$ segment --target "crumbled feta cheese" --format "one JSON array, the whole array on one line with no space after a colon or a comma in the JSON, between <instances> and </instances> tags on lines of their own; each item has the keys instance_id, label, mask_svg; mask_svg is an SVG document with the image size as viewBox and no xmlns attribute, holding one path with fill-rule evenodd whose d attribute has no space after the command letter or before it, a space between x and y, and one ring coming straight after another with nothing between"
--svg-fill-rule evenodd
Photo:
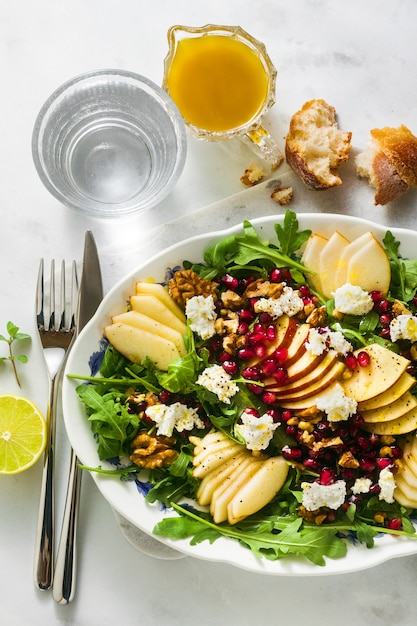
<instances>
[{"instance_id":1,"label":"crumbled feta cheese","mask_svg":"<svg viewBox=\"0 0 417 626\"><path fill-rule=\"evenodd\" d=\"M305 344L306 349L312 354L318 356L322 354L327 348L327 342L328 334L326 331L322 332L315 328L310 328L307 341Z\"/></svg>"},{"instance_id":2,"label":"crumbled feta cheese","mask_svg":"<svg viewBox=\"0 0 417 626\"><path fill-rule=\"evenodd\" d=\"M220 401L229 404L230 402L230 398L236 394L239 389L238 385L231 380L231 376L226 372L221 365L213 365L208 367L201 373L196 382L217 395Z\"/></svg>"},{"instance_id":3,"label":"crumbled feta cheese","mask_svg":"<svg viewBox=\"0 0 417 626\"><path fill-rule=\"evenodd\" d=\"M300 297L297 292L292 289L291 287L285 286L281 294L278 298L260 298L255 305L255 312L259 313L262 312L267 312L275 319L280 317L285 314L291 317L303 310L304 306L303 300Z\"/></svg>"},{"instance_id":4,"label":"crumbled feta cheese","mask_svg":"<svg viewBox=\"0 0 417 626\"><path fill-rule=\"evenodd\" d=\"M355 414L357 409L357 402L352 398L346 395L342 387L339 383L335 383L327 392L316 399L315 404L318 409L325 412L327 414L328 420L334 422L347 420L350 416Z\"/></svg>"},{"instance_id":5,"label":"crumbled feta cheese","mask_svg":"<svg viewBox=\"0 0 417 626\"><path fill-rule=\"evenodd\" d=\"M259 417L248 411L244 411L241 416L242 423L236 424L236 429L246 442L246 447L250 450L265 450L268 446L279 423L274 423L272 416L270 414L266 413Z\"/></svg>"},{"instance_id":6,"label":"crumbled feta cheese","mask_svg":"<svg viewBox=\"0 0 417 626\"><path fill-rule=\"evenodd\" d=\"M346 356L349 352L353 350L353 346L345 338L342 332L338 331L330 331L329 336L329 344L331 348L340 354Z\"/></svg>"},{"instance_id":7,"label":"crumbled feta cheese","mask_svg":"<svg viewBox=\"0 0 417 626\"><path fill-rule=\"evenodd\" d=\"M380 488L379 499L387 502L388 503L394 503L394 497L393 495L396 485L393 472L387 467L380 471L379 477L378 484Z\"/></svg>"},{"instance_id":8,"label":"crumbled feta cheese","mask_svg":"<svg viewBox=\"0 0 417 626\"><path fill-rule=\"evenodd\" d=\"M195 332L204 340L208 339L215 334L215 321L217 317L215 307L214 300L212 295L205 297L201 295L197 295L187 300L185 311L186 316L190 324L191 331Z\"/></svg>"},{"instance_id":9,"label":"crumbled feta cheese","mask_svg":"<svg viewBox=\"0 0 417 626\"><path fill-rule=\"evenodd\" d=\"M372 310L374 304L370 294L359 286L353 285L348 282L337 289L332 295L334 296L335 308L342 313L356 315L364 315Z\"/></svg>"},{"instance_id":10,"label":"crumbled feta cheese","mask_svg":"<svg viewBox=\"0 0 417 626\"><path fill-rule=\"evenodd\" d=\"M390 332L391 340L394 342L400 339L410 340L414 342L417 341L417 316L409 314L401 314L394 318L393 319L390 324Z\"/></svg>"},{"instance_id":11,"label":"crumbled feta cheese","mask_svg":"<svg viewBox=\"0 0 417 626\"><path fill-rule=\"evenodd\" d=\"M307 341L305 344L306 348L311 354L319 356L327 349L331 348L340 354L344 355L353 350L353 346L346 340L342 332L338 331L332 331L328 329L321 328L320 330L316 328L311 328L309 332Z\"/></svg>"},{"instance_id":12,"label":"crumbled feta cheese","mask_svg":"<svg viewBox=\"0 0 417 626\"><path fill-rule=\"evenodd\" d=\"M339 480L329 485L323 485L316 482L310 483L304 483L301 485L303 490L302 505L309 511L314 511L322 507L327 507L331 509L336 510L344 503L346 495L346 484L344 480Z\"/></svg>"},{"instance_id":13,"label":"crumbled feta cheese","mask_svg":"<svg viewBox=\"0 0 417 626\"><path fill-rule=\"evenodd\" d=\"M181 403L177 402L170 405L159 404L152 405L146 408L146 414L158 425L157 430L157 435L164 435L170 437L172 436L174 428L179 432L186 430L190 432L194 427L202 429L205 425L200 418L196 409L185 405Z\"/></svg>"},{"instance_id":14,"label":"crumbled feta cheese","mask_svg":"<svg viewBox=\"0 0 417 626\"><path fill-rule=\"evenodd\" d=\"M363 477L361 477L356 479L351 489L352 493L356 495L362 493L368 493L372 484L372 483L371 479Z\"/></svg>"}]
</instances>

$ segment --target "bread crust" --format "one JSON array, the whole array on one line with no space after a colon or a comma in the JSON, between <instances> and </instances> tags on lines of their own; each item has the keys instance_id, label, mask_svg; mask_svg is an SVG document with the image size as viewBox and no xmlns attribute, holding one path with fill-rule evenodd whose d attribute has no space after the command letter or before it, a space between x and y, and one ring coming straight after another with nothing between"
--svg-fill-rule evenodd
<instances>
[{"instance_id":1,"label":"bread crust","mask_svg":"<svg viewBox=\"0 0 417 626\"><path fill-rule=\"evenodd\" d=\"M309 188L316 190L324 190L340 185L342 181L338 173L339 166L348 159L350 148L352 132L340 131L337 125L335 108L322 99L315 99L306 102L291 118L285 145L285 154L287 162Z\"/></svg>"},{"instance_id":2,"label":"bread crust","mask_svg":"<svg viewBox=\"0 0 417 626\"><path fill-rule=\"evenodd\" d=\"M368 178L370 185L376 189L374 200L374 205L385 205L401 196L412 186L417 186L417 139L405 125L395 128L386 127L379 129L370 130L371 140L367 149L356 157L356 169L359 176Z\"/></svg>"},{"instance_id":3,"label":"bread crust","mask_svg":"<svg viewBox=\"0 0 417 626\"><path fill-rule=\"evenodd\" d=\"M402 180L412 186L417 186L417 139L406 126L402 125L397 128L385 127L381 129L375 129L371 130L372 137L377 141L379 148L385 155L397 171Z\"/></svg>"}]
</instances>

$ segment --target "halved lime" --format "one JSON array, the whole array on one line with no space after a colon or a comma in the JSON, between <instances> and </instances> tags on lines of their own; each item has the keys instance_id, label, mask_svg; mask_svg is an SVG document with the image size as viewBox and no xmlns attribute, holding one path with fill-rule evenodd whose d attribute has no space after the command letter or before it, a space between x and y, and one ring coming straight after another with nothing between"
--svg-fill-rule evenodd
<instances>
[{"instance_id":1,"label":"halved lime","mask_svg":"<svg viewBox=\"0 0 417 626\"><path fill-rule=\"evenodd\" d=\"M47 428L45 419L34 403L27 399L13 394L0 395L0 474L17 474L27 469L36 463L45 449Z\"/></svg>"}]
</instances>

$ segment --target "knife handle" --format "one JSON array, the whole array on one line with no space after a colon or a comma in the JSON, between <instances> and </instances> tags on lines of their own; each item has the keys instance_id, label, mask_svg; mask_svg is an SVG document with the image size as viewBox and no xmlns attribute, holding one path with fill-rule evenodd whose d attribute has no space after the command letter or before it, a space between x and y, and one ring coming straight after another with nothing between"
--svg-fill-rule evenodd
<instances>
[{"instance_id":1,"label":"knife handle","mask_svg":"<svg viewBox=\"0 0 417 626\"><path fill-rule=\"evenodd\" d=\"M76 582L77 558L77 534L79 503L82 471L78 466L78 460L74 451L72 449L71 456L67 492L60 538L58 548L53 587L53 598L59 604L68 604L74 597Z\"/></svg>"}]
</instances>

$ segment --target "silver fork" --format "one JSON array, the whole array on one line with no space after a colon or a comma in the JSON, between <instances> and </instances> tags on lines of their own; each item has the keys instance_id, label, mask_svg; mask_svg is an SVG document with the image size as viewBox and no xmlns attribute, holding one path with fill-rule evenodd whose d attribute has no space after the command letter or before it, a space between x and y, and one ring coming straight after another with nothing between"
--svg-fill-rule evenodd
<instances>
[{"instance_id":1,"label":"silver fork","mask_svg":"<svg viewBox=\"0 0 417 626\"><path fill-rule=\"evenodd\" d=\"M51 261L49 298L45 297L44 262L42 258L39 269L36 298L36 306L37 328L49 374L49 399L47 412L48 438L44 456L41 493L35 549L34 576L36 586L43 591L49 589L53 583L54 565L54 480L56 417L59 385L66 357L76 335L76 316L78 285L76 262L72 261L69 293L66 286L66 263L62 260L60 274L60 288L56 290L55 277L55 260ZM60 300L59 307L56 311L56 298Z\"/></svg>"}]
</instances>

